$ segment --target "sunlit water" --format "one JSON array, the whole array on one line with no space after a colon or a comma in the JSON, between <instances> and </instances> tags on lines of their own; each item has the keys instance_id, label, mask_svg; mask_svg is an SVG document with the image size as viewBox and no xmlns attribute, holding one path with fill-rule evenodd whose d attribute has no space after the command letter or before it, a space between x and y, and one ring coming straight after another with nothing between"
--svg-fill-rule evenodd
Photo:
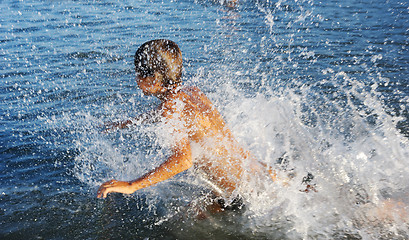
<instances>
[{"instance_id":1,"label":"sunlit water","mask_svg":"<svg viewBox=\"0 0 409 240\"><path fill-rule=\"evenodd\" d=\"M234 7L228 7L223 1L2 1L0 24L1 102L0 129L1 179L0 196L0 238L6 239L297 239L409 239L408 218L392 212L391 217L383 220L377 213L387 199L402 203L399 209L409 204L409 171L408 78L409 4L405 1L284 1L241 1ZM143 96L134 82L133 54L141 43L156 38L168 38L178 43L183 51L185 84L199 86L217 106L239 142L262 162L279 169L282 177L291 176L287 184L274 184L268 179L254 178L239 189L245 204L243 209L209 216L203 219L197 217L197 209L203 205L210 190L192 169L149 189L141 190L130 196L113 194L105 200L96 199L96 191L100 183L113 178L124 180L134 179L161 163L168 154L169 136L161 124L137 125L129 129L104 134L99 126L105 122L131 118L159 104L156 99ZM304 193L303 177L313 174L316 192Z\"/></svg>"}]
</instances>

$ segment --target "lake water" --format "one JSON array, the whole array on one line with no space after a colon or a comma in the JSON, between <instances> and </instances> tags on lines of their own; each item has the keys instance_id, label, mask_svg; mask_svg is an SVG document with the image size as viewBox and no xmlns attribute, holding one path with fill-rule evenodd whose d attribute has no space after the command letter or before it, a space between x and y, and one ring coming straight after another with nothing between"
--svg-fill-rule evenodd
<instances>
[{"instance_id":1,"label":"lake water","mask_svg":"<svg viewBox=\"0 0 409 240\"><path fill-rule=\"evenodd\" d=\"M344 0L324 1L290 0L241 0L234 6L223 1L192 0L154 1L19 1L5 0L0 2L0 79L1 112L0 117L0 210L0 239L409 239L409 218L388 210L392 216L382 220L379 214L386 202L400 203L395 208L402 212L409 203L409 69L409 3L403 0ZM133 69L133 54L143 42L157 38L168 38L178 43L183 53L185 84L199 86L217 106L239 142L253 153L260 161L277 168L285 168L293 177L286 187L259 179L249 183L243 196L245 207L238 211L229 211L202 219L195 217L196 208L200 206L209 190L191 170L148 189L141 190L129 196L114 194L103 200L95 198L98 185L109 179L132 180L160 164L167 155L168 138L158 125L138 126L105 135L99 126L105 122L131 118L159 104L155 98L143 96L136 84ZM303 193L302 179L312 172L317 192Z\"/></svg>"}]
</instances>

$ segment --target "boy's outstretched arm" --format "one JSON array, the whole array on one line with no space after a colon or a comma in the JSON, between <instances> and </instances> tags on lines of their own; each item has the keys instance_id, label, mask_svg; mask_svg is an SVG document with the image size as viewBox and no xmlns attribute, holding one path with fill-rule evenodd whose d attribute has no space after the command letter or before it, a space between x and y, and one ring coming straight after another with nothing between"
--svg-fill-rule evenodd
<instances>
[{"instance_id":1,"label":"boy's outstretched arm","mask_svg":"<svg viewBox=\"0 0 409 240\"><path fill-rule=\"evenodd\" d=\"M193 165L190 144L187 138L185 138L178 143L173 150L173 153L166 161L156 168L137 179L132 181L121 181L113 180L106 182L100 186L97 195L98 198L105 198L109 192L116 192L121 193L130 194L138 190L155 184L170 178L181 172L182 172L188 169Z\"/></svg>"},{"instance_id":2,"label":"boy's outstretched arm","mask_svg":"<svg viewBox=\"0 0 409 240\"><path fill-rule=\"evenodd\" d=\"M119 129L127 128L129 126L138 122L143 123L152 123L157 122L159 117L158 110L159 109L154 109L154 110L140 114L140 115L129 120L114 122L107 122L103 124L104 132L107 132Z\"/></svg>"}]
</instances>

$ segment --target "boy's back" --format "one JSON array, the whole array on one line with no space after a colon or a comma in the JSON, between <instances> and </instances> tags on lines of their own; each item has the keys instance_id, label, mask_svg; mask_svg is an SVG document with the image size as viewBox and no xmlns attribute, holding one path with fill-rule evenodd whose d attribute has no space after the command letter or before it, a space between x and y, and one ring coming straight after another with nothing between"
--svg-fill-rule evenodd
<instances>
[{"instance_id":1,"label":"boy's back","mask_svg":"<svg viewBox=\"0 0 409 240\"><path fill-rule=\"evenodd\" d=\"M209 178L213 182L227 193L231 193L233 191L240 180L243 170L241 166L243 160L249 157L249 153L244 151L234 139L230 131L226 125L221 115L216 109L208 98L196 87L186 87L170 97L162 105L163 117L168 119L179 118L184 124L183 130L177 129L186 133L188 137L189 144L193 142L200 146L200 153L198 159L193 159L193 165L204 172Z\"/></svg>"},{"instance_id":2,"label":"boy's back","mask_svg":"<svg viewBox=\"0 0 409 240\"><path fill-rule=\"evenodd\" d=\"M189 146L192 143L199 145L199 153L197 158L193 159L193 163L196 168L201 170L206 174L210 181L217 185L226 195L230 195L236 188L242 179L244 170L242 166L246 160L248 168L247 172L267 174L266 169L262 167L258 161L255 161L248 151L245 151L234 138L221 115L206 96L198 87L185 87L162 103L163 117L168 119L177 118L182 121L184 125L183 130L179 127L177 131L186 131L185 133L188 137Z\"/></svg>"}]
</instances>

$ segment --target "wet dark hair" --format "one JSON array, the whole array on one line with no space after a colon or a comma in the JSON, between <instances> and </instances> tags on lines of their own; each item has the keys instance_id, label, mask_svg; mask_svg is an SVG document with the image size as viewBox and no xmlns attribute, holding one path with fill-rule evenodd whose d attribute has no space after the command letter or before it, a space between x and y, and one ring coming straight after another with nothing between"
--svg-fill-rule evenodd
<instances>
[{"instance_id":1,"label":"wet dark hair","mask_svg":"<svg viewBox=\"0 0 409 240\"><path fill-rule=\"evenodd\" d=\"M164 87L169 88L175 87L181 83L182 69L182 55L180 50L177 44L171 40L161 39L156 40L152 40L145 43L139 47L135 54L134 60L135 68L136 73L142 77L154 76L155 73L159 73L159 79Z\"/></svg>"}]
</instances>

